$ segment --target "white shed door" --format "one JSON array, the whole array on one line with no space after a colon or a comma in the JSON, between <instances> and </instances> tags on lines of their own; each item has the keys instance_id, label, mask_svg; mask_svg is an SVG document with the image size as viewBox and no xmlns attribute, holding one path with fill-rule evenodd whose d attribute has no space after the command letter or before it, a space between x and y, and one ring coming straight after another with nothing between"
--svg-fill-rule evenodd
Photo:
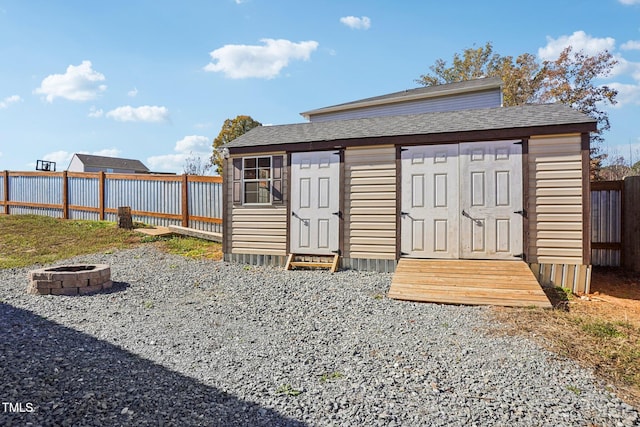
<instances>
[{"instance_id":1,"label":"white shed door","mask_svg":"<svg viewBox=\"0 0 640 427\"><path fill-rule=\"evenodd\" d=\"M522 179L522 145L515 141L502 141L498 142L480 142L460 144L460 172L461 189L460 193L461 223L461 257L475 259L511 259L523 253L522 238L523 216Z\"/></svg>"},{"instance_id":2,"label":"white shed door","mask_svg":"<svg viewBox=\"0 0 640 427\"><path fill-rule=\"evenodd\" d=\"M402 188L401 251L405 254L416 257L435 258L459 258L459 203L458 194L459 186L458 145L418 146L406 148L401 154L402 168Z\"/></svg>"},{"instance_id":3,"label":"white shed door","mask_svg":"<svg viewBox=\"0 0 640 427\"><path fill-rule=\"evenodd\" d=\"M340 158L338 152L307 152L291 154L291 188L290 249L291 253L321 255L331 255L339 249L339 172Z\"/></svg>"},{"instance_id":4,"label":"white shed door","mask_svg":"<svg viewBox=\"0 0 640 427\"><path fill-rule=\"evenodd\" d=\"M521 146L515 141L501 141L410 147L402 150L401 250L404 256L431 258L513 259L522 253L522 213L523 206L522 191L522 169Z\"/></svg>"}]
</instances>

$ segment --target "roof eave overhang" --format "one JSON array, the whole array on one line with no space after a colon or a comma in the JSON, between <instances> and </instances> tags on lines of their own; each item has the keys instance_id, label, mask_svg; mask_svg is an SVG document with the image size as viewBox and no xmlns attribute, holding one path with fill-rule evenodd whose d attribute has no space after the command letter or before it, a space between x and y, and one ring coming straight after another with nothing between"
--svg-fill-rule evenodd
<instances>
[{"instance_id":1,"label":"roof eave overhang","mask_svg":"<svg viewBox=\"0 0 640 427\"><path fill-rule=\"evenodd\" d=\"M533 136L538 136L575 133L579 134L593 132L597 130L595 121L585 123L552 125L464 131L422 134L385 136L358 138L324 140L237 147L228 147L231 155L279 151L292 152L317 151L373 145L415 145L444 144L491 140L527 138Z\"/></svg>"}]
</instances>

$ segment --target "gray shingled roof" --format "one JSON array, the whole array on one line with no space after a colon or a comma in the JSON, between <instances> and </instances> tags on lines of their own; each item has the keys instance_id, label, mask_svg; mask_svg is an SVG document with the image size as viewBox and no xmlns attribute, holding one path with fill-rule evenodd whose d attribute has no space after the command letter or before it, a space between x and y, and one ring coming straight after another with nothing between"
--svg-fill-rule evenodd
<instances>
[{"instance_id":1,"label":"gray shingled roof","mask_svg":"<svg viewBox=\"0 0 640 427\"><path fill-rule=\"evenodd\" d=\"M300 113L304 117L338 110L355 108L362 104L365 105L382 101L390 103L400 102L411 99L436 97L446 95L452 92L459 93L463 92L468 93L492 89L500 89L503 80L499 77L484 78L446 84L415 88L383 95L358 100L329 106L307 111Z\"/></svg>"},{"instance_id":2,"label":"gray shingled roof","mask_svg":"<svg viewBox=\"0 0 640 427\"><path fill-rule=\"evenodd\" d=\"M433 134L455 132L492 130L560 125L596 123L594 119L563 104L538 104L522 106L426 113L413 115L391 116L282 125L257 127L227 144L228 148L314 142L351 139Z\"/></svg>"},{"instance_id":3,"label":"gray shingled roof","mask_svg":"<svg viewBox=\"0 0 640 427\"><path fill-rule=\"evenodd\" d=\"M82 162L85 166L97 168L119 169L132 170L138 172L149 172L149 170L141 161L133 159L129 159L83 154L76 153L76 155Z\"/></svg>"}]
</instances>

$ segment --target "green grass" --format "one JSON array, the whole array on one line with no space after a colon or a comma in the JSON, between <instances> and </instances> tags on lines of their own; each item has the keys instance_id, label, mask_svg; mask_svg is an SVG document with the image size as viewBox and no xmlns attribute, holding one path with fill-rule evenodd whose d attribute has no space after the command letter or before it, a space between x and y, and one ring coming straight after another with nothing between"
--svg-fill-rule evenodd
<instances>
[{"instance_id":1,"label":"green grass","mask_svg":"<svg viewBox=\"0 0 640 427\"><path fill-rule=\"evenodd\" d=\"M45 216L27 215L0 215L0 268L22 267L35 264L48 264L58 260L88 253L107 252L131 246L140 243L141 237L136 233L128 230L118 229L115 223L102 221L64 220Z\"/></svg>"},{"instance_id":2,"label":"green grass","mask_svg":"<svg viewBox=\"0 0 640 427\"><path fill-rule=\"evenodd\" d=\"M624 337L625 333L618 329L614 323L609 322L597 321L586 322L582 324L582 330L599 338L613 338Z\"/></svg>"},{"instance_id":3,"label":"green grass","mask_svg":"<svg viewBox=\"0 0 640 427\"><path fill-rule=\"evenodd\" d=\"M222 255L221 249L221 245L217 243L192 237L180 236L173 236L171 237L160 240L161 246L166 251L170 253L180 255L191 258L200 259L221 259Z\"/></svg>"},{"instance_id":4,"label":"green grass","mask_svg":"<svg viewBox=\"0 0 640 427\"><path fill-rule=\"evenodd\" d=\"M276 389L276 393L279 394L283 394L289 396L297 396L301 394L303 392L300 390L295 389L289 384L282 384Z\"/></svg>"},{"instance_id":5,"label":"green grass","mask_svg":"<svg viewBox=\"0 0 640 427\"><path fill-rule=\"evenodd\" d=\"M15 268L38 264L43 265L80 255L94 253L112 253L117 250L133 247L142 244L156 244L161 250L171 253L193 258L222 259L221 245L217 243L190 237L159 238L146 236L131 230L118 229L116 223L103 221L65 220L45 216L27 215L0 215L0 268Z\"/></svg>"},{"instance_id":6,"label":"green grass","mask_svg":"<svg viewBox=\"0 0 640 427\"><path fill-rule=\"evenodd\" d=\"M321 376L320 380L321 382L325 382L333 380L337 380L343 378L343 374L337 371L335 371L331 373L326 373Z\"/></svg>"},{"instance_id":7,"label":"green grass","mask_svg":"<svg viewBox=\"0 0 640 427\"><path fill-rule=\"evenodd\" d=\"M575 386L567 386L566 389L572 392L577 395L580 395L582 390Z\"/></svg>"}]
</instances>

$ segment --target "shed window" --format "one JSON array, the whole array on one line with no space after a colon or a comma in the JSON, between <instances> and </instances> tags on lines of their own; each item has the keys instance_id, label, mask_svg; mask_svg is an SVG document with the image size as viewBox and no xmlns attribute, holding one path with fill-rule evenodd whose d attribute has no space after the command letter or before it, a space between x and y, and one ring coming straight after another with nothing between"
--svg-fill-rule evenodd
<instances>
[{"instance_id":1,"label":"shed window","mask_svg":"<svg viewBox=\"0 0 640 427\"><path fill-rule=\"evenodd\" d=\"M253 205L258 204L268 205L282 203L282 170L283 156L260 156L258 157L248 157L233 159L233 204L249 204Z\"/></svg>"}]
</instances>

